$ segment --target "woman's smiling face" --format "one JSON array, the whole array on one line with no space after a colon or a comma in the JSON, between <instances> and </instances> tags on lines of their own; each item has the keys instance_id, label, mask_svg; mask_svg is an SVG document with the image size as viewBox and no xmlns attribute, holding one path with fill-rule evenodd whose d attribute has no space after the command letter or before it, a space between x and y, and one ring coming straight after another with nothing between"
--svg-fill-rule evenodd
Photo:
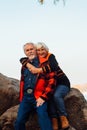
<instances>
[{"instance_id":1,"label":"woman's smiling face","mask_svg":"<svg viewBox=\"0 0 87 130\"><path fill-rule=\"evenodd\" d=\"M37 49L37 52L38 56L43 57L41 58L45 58L48 54L48 51L42 46L42 47Z\"/></svg>"}]
</instances>

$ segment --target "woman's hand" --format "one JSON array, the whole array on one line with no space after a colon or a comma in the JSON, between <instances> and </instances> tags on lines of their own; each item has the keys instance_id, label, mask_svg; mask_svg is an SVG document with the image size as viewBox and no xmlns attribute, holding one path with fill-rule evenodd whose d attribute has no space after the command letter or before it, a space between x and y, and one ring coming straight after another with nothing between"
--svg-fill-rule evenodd
<instances>
[{"instance_id":1,"label":"woman's hand","mask_svg":"<svg viewBox=\"0 0 87 130\"><path fill-rule=\"evenodd\" d=\"M24 57L20 59L20 62L23 66L27 66L25 65L27 64L29 59L27 58L29 57Z\"/></svg>"},{"instance_id":2,"label":"woman's hand","mask_svg":"<svg viewBox=\"0 0 87 130\"><path fill-rule=\"evenodd\" d=\"M44 100L43 99L39 97L36 101L37 103L37 107L42 106L40 105L44 105L42 104L46 101Z\"/></svg>"},{"instance_id":3,"label":"woman's hand","mask_svg":"<svg viewBox=\"0 0 87 130\"><path fill-rule=\"evenodd\" d=\"M42 73L42 68L37 68L31 64L29 63L27 63L26 66L31 72L31 73L35 74L40 73Z\"/></svg>"}]
</instances>

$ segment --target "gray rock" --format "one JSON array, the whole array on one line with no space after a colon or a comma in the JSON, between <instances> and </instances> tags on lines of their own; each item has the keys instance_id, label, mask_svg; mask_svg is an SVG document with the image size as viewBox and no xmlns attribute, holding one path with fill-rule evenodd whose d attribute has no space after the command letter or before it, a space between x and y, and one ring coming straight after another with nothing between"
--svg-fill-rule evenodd
<instances>
[{"instance_id":1,"label":"gray rock","mask_svg":"<svg viewBox=\"0 0 87 130\"><path fill-rule=\"evenodd\" d=\"M72 88L70 92L65 98L65 103L67 111L70 124L72 126L77 130L86 130L87 128L87 102L84 97L80 91L74 88Z\"/></svg>"},{"instance_id":2,"label":"gray rock","mask_svg":"<svg viewBox=\"0 0 87 130\"><path fill-rule=\"evenodd\" d=\"M19 102L19 81L15 79L10 78L5 76L0 73L0 115L6 111L6 110L12 106L17 105Z\"/></svg>"},{"instance_id":3,"label":"gray rock","mask_svg":"<svg viewBox=\"0 0 87 130\"><path fill-rule=\"evenodd\" d=\"M17 115L19 100L18 102L19 94L19 81L15 79L9 78L1 74L0 75L0 115L1 113L0 120L0 130L14 130L14 123ZM65 98L64 101L65 101L66 109L68 114L68 118L70 123L70 128L67 130L87 130L87 102L84 97L82 93L77 89L73 88L71 88L71 90ZM37 119L37 117L36 113L34 113L30 115L30 118L26 124L26 126L27 130L40 130Z\"/></svg>"}]
</instances>

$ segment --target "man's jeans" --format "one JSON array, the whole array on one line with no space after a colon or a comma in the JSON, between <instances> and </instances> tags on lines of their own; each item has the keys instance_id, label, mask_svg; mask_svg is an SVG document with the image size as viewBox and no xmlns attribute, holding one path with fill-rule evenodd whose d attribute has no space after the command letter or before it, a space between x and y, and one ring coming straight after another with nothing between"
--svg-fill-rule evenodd
<instances>
[{"instance_id":1,"label":"man's jeans","mask_svg":"<svg viewBox=\"0 0 87 130\"><path fill-rule=\"evenodd\" d=\"M53 96L49 102L48 109L50 116L53 117L61 116L64 115L62 116L67 116L66 108L65 107L64 98L70 90L70 88L64 85L58 85L57 88L56 88L54 93Z\"/></svg>"},{"instance_id":2,"label":"man's jeans","mask_svg":"<svg viewBox=\"0 0 87 130\"><path fill-rule=\"evenodd\" d=\"M38 115L38 119L41 130L53 130L52 127L50 119L48 116L47 109L47 103L45 103L41 106L40 107L36 107L36 101L34 97L24 97L22 102L20 104L18 112L17 118L15 122L15 130L26 130L25 125L25 124L28 119L32 109L35 109L36 110Z\"/></svg>"}]
</instances>

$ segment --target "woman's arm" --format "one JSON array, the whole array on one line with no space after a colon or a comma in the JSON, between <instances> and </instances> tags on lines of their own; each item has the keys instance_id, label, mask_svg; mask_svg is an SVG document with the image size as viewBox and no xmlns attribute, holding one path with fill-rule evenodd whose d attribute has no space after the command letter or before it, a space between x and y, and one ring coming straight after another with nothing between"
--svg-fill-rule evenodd
<instances>
[{"instance_id":1,"label":"woman's arm","mask_svg":"<svg viewBox=\"0 0 87 130\"><path fill-rule=\"evenodd\" d=\"M29 64L29 60L28 57L22 57L20 60L20 64L21 62L22 66L26 66L29 70L30 71L34 74L38 73L42 73L43 72L42 68L38 68L34 66L30 63Z\"/></svg>"},{"instance_id":2,"label":"woman's arm","mask_svg":"<svg viewBox=\"0 0 87 130\"><path fill-rule=\"evenodd\" d=\"M55 71L58 69L58 63L54 55L52 54L51 54L48 59L48 64L45 65L41 68L42 67L38 68L34 66L28 62L27 61L26 66L33 74L40 73L47 73ZM22 63L22 62L21 61L21 63Z\"/></svg>"},{"instance_id":3,"label":"woman's arm","mask_svg":"<svg viewBox=\"0 0 87 130\"><path fill-rule=\"evenodd\" d=\"M33 74L39 73L43 73L43 72L42 68L38 68L29 63L27 63L26 66Z\"/></svg>"}]
</instances>

